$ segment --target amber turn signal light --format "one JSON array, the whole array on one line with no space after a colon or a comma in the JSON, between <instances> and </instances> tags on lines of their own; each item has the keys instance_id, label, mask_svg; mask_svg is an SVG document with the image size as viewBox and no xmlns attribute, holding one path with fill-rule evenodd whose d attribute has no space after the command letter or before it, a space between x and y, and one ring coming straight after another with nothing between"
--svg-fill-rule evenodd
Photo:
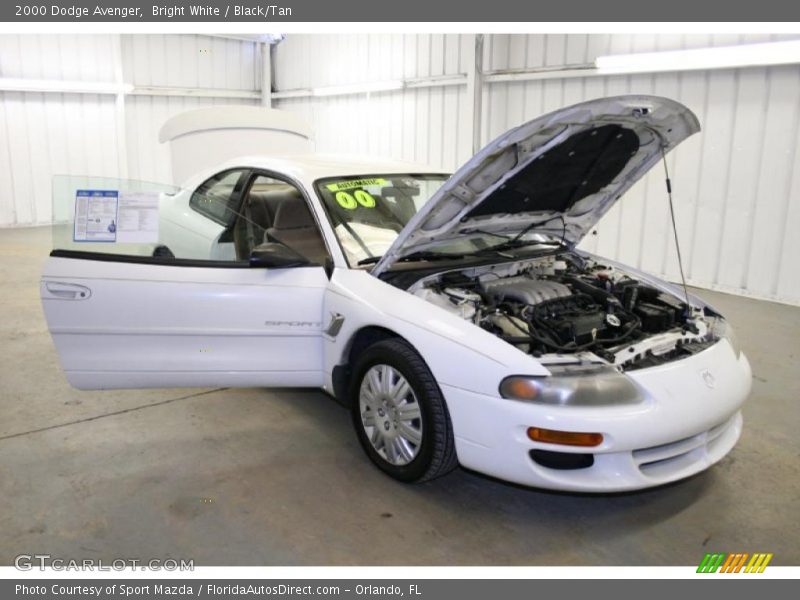
<instances>
[{"instance_id":1,"label":"amber turn signal light","mask_svg":"<svg viewBox=\"0 0 800 600\"><path fill-rule=\"evenodd\" d=\"M546 429L535 427L528 427L527 434L531 440L545 443L575 446L592 447L600 445L603 441L603 435L599 433L570 432Z\"/></svg>"}]
</instances>

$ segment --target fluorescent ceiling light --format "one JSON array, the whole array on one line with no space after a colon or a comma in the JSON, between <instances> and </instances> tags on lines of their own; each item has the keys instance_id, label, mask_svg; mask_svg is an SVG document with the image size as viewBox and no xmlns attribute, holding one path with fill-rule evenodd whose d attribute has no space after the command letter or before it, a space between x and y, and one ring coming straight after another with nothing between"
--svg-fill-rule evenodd
<instances>
[{"instance_id":1,"label":"fluorescent ceiling light","mask_svg":"<svg viewBox=\"0 0 800 600\"><path fill-rule=\"evenodd\" d=\"M34 92L68 93L122 94L131 92L134 88L129 84L119 84L111 82L92 82L57 80L35 79L5 78L0 78L0 90L7 91Z\"/></svg>"},{"instance_id":2,"label":"fluorescent ceiling light","mask_svg":"<svg viewBox=\"0 0 800 600\"><path fill-rule=\"evenodd\" d=\"M347 95L363 93L377 92L399 90L405 86L402 80L388 80L379 82L351 84L347 85L330 86L315 88L311 89L311 95L321 97L339 95Z\"/></svg>"},{"instance_id":3,"label":"fluorescent ceiling light","mask_svg":"<svg viewBox=\"0 0 800 600\"><path fill-rule=\"evenodd\" d=\"M603 74L612 74L733 68L800 63L800 41L786 41L754 44L659 52L600 56L595 59L595 67Z\"/></svg>"}]
</instances>

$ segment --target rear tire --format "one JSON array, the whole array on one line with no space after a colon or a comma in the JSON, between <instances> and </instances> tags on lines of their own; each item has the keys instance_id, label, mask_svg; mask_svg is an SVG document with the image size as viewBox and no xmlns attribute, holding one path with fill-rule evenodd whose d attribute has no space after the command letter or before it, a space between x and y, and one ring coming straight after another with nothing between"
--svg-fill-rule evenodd
<instances>
[{"instance_id":1,"label":"rear tire","mask_svg":"<svg viewBox=\"0 0 800 600\"><path fill-rule=\"evenodd\" d=\"M378 342L364 350L355 361L350 389L352 420L359 440L366 453L375 465L391 477L404 482L423 482L445 475L458 465L451 422L444 399L434 377L421 357L408 343L399 339L389 339Z\"/></svg>"}]
</instances>

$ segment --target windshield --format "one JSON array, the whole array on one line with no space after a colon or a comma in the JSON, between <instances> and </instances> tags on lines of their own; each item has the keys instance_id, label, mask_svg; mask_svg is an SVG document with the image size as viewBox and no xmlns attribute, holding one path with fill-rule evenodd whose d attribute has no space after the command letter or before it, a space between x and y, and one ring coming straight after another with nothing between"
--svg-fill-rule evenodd
<instances>
[{"instance_id":1,"label":"windshield","mask_svg":"<svg viewBox=\"0 0 800 600\"><path fill-rule=\"evenodd\" d=\"M366 175L321 179L316 182L316 187L339 242L351 266L374 263L386 252L409 221L424 205L450 176L441 174L392 174L388 175ZM408 258L429 259L433 257L462 256L538 243L547 243L551 237L526 231L517 236L490 232L477 229L469 235L464 235L458 239L445 241L421 253L415 253Z\"/></svg>"},{"instance_id":2,"label":"windshield","mask_svg":"<svg viewBox=\"0 0 800 600\"><path fill-rule=\"evenodd\" d=\"M391 174L387 175L370 175L323 179L316 182L316 187L339 242L351 266L365 260L378 258L388 249L408 222L448 178L446 174Z\"/></svg>"}]
</instances>

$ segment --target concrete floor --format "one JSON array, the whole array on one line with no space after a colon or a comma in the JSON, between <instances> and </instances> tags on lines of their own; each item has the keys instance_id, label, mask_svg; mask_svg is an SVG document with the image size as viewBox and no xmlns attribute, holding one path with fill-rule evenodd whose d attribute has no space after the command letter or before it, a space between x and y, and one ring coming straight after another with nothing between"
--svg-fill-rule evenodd
<instances>
[{"instance_id":1,"label":"concrete floor","mask_svg":"<svg viewBox=\"0 0 800 600\"><path fill-rule=\"evenodd\" d=\"M773 564L800 564L800 435L800 380L797 375L800 330L800 309L699 290L731 318L754 368L754 392L745 409L745 433L732 454L711 470L682 483L640 493L607 497L558 494L520 488L463 471L421 486L397 484L374 469L359 449L345 409L315 390L185 390L81 392L67 386L48 334L38 298L38 277L49 248L49 229L0 230L0 475L0 564L11 564L17 554L46 553L58 558L193 558L196 565L326 565L355 564L474 565L696 565L706 551L774 552Z\"/></svg>"}]
</instances>

